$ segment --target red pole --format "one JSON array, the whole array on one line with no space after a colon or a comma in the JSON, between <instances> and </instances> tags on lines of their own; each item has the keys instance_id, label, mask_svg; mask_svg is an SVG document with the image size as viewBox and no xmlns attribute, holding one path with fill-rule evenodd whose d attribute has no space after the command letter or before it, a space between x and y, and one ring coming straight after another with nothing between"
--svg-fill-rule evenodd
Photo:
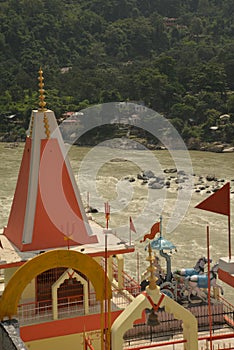
<instances>
[{"instance_id":1,"label":"red pole","mask_svg":"<svg viewBox=\"0 0 234 350\"><path fill-rule=\"evenodd\" d=\"M231 260L231 226L230 217L231 213L230 202L230 182L227 183L228 193L228 202L229 200L228 205L228 240L229 256L229 260Z\"/></svg>"},{"instance_id":2,"label":"red pole","mask_svg":"<svg viewBox=\"0 0 234 350\"><path fill-rule=\"evenodd\" d=\"M110 211L110 206L107 201L105 204L105 210L106 224L106 225L107 230L109 225Z\"/></svg>"},{"instance_id":3,"label":"red pole","mask_svg":"<svg viewBox=\"0 0 234 350\"><path fill-rule=\"evenodd\" d=\"M108 343L109 341L108 336L108 332L111 330L107 330L108 326L108 314L107 295L107 288L108 262L108 256L107 237L108 232L105 232L105 300L104 305L105 305L104 309L105 317L104 316L105 323L104 327L105 331L104 330L105 338L105 349L108 350L109 345ZM105 203L106 226L107 231L109 226L110 210L110 206L107 201L107 203Z\"/></svg>"},{"instance_id":4,"label":"red pole","mask_svg":"<svg viewBox=\"0 0 234 350\"><path fill-rule=\"evenodd\" d=\"M230 213L228 216L228 238L229 254L229 260L231 260L231 228L230 217Z\"/></svg>"},{"instance_id":5,"label":"red pole","mask_svg":"<svg viewBox=\"0 0 234 350\"><path fill-rule=\"evenodd\" d=\"M108 341L107 337L108 333L107 328L107 311L108 313L107 306L107 271L108 267L107 262L108 257L107 254L107 231L105 234L105 309L104 307L105 317L105 349L108 350ZM108 230L108 226L107 224L107 228ZM108 224L108 221L107 222Z\"/></svg>"},{"instance_id":6,"label":"red pole","mask_svg":"<svg viewBox=\"0 0 234 350\"><path fill-rule=\"evenodd\" d=\"M137 252L137 278L138 286L140 284L140 280L139 265L139 252Z\"/></svg>"},{"instance_id":7,"label":"red pole","mask_svg":"<svg viewBox=\"0 0 234 350\"><path fill-rule=\"evenodd\" d=\"M210 300L211 294L211 288L210 271L210 248L209 250L210 245L209 230L209 226L207 226L207 250L208 268L208 308L209 322L210 340L210 350L212 350L212 317L211 302L211 298Z\"/></svg>"}]
</instances>

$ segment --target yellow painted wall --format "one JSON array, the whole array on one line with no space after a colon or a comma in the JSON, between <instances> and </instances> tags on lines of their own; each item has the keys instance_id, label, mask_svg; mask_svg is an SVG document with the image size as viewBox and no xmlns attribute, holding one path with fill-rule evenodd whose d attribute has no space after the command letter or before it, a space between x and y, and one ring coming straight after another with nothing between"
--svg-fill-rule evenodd
<instances>
[{"instance_id":1,"label":"yellow painted wall","mask_svg":"<svg viewBox=\"0 0 234 350\"><path fill-rule=\"evenodd\" d=\"M13 268L9 268L5 269L4 273L4 277L5 285L6 286L11 278L18 268L19 267L11 267Z\"/></svg>"},{"instance_id":2,"label":"yellow painted wall","mask_svg":"<svg viewBox=\"0 0 234 350\"><path fill-rule=\"evenodd\" d=\"M93 259L99 264L101 264L102 257L94 257Z\"/></svg>"},{"instance_id":3,"label":"yellow painted wall","mask_svg":"<svg viewBox=\"0 0 234 350\"><path fill-rule=\"evenodd\" d=\"M20 299L20 303L24 303L35 300L35 279L33 279L26 287L22 294ZM16 271L17 271L18 267L14 267L6 269L5 269L4 273L4 277L5 285L6 286L13 275Z\"/></svg>"},{"instance_id":4,"label":"yellow painted wall","mask_svg":"<svg viewBox=\"0 0 234 350\"><path fill-rule=\"evenodd\" d=\"M73 335L69 335L57 337L29 342L26 343L28 350L65 350L63 349L72 350L82 350L83 348L83 334L71 334ZM100 339L100 333L98 332L87 332L85 337L89 336L92 341L92 344L95 350L101 350Z\"/></svg>"},{"instance_id":5,"label":"yellow painted wall","mask_svg":"<svg viewBox=\"0 0 234 350\"><path fill-rule=\"evenodd\" d=\"M30 301L34 301L35 299L35 279L33 279L26 287L23 292L21 296L20 302L23 303L29 302Z\"/></svg>"}]
</instances>

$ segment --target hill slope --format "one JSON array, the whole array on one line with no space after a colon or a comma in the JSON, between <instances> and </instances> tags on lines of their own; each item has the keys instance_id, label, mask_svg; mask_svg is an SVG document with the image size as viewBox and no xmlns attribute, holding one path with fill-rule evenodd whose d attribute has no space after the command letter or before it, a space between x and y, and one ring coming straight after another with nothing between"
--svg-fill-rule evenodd
<instances>
[{"instance_id":1,"label":"hill slope","mask_svg":"<svg viewBox=\"0 0 234 350\"><path fill-rule=\"evenodd\" d=\"M123 100L143 101L149 107L163 114L170 119L186 141L192 138L201 140L218 139L229 142L234 139L233 121L234 107L234 47L233 39L234 31L234 0L72 0L14 0L4 1L0 0L0 103L2 116L8 113L17 113L22 124L14 128L26 127L31 108L37 105L37 87L35 77L40 66L43 67L46 85L48 107L53 108L58 116L67 110L79 110L91 104ZM214 135L210 133L210 127L219 124L219 115L229 113L231 117L231 124ZM2 132L9 131L13 127L1 117L0 127Z\"/></svg>"}]
</instances>

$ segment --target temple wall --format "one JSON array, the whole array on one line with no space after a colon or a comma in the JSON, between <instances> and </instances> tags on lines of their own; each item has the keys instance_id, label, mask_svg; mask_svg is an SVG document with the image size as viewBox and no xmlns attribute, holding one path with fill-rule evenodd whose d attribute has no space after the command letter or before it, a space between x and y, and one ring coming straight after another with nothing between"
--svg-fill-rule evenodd
<instances>
[{"instance_id":1,"label":"temple wall","mask_svg":"<svg viewBox=\"0 0 234 350\"><path fill-rule=\"evenodd\" d=\"M50 338L33 341L27 342L26 344L30 350L39 350L43 349L56 350L62 350L67 349L72 350L83 349L84 336L82 332L78 334L73 334L69 335ZM95 350L101 350L100 337L100 332L86 332L86 337L90 337L91 339L92 345Z\"/></svg>"}]
</instances>

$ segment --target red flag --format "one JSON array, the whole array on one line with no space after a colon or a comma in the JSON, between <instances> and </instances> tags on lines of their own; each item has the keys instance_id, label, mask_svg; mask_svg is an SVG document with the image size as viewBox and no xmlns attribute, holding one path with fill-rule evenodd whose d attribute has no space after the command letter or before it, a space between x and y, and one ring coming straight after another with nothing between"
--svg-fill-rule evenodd
<instances>
[{"instance_id":1,"label":"red flag","mask_svg":"<svg viewBox=\"0 0 234 350\"><path fill-rule=\"evenodd\" d=\"M203 201L194 208L196 208L213 212L225 215L230 216L230 182L226 184L216 192Z\"/></svg>"},{"instance_id":2,"label":"red flag","mask_svg":"<svg viewBox=\"0 0 234 350\"><path fill-rule=\"evenodd\" d=\"M136 233L136 230L131 217L130 218L130 230Z\"/></svg>"},{"instance_id":3,"label":"red flag","mask_svg":"<svg viewBox=\"0 0 234 350\"><path fill-rule=\"evenodd\" d=\"M160 222L155 223L151 228L151 232L150 233L145 235L143 240L140 241L141 243L145 241L148 238L152 240L159 231L160 233Z\"/></svg>"}]
</instances>

